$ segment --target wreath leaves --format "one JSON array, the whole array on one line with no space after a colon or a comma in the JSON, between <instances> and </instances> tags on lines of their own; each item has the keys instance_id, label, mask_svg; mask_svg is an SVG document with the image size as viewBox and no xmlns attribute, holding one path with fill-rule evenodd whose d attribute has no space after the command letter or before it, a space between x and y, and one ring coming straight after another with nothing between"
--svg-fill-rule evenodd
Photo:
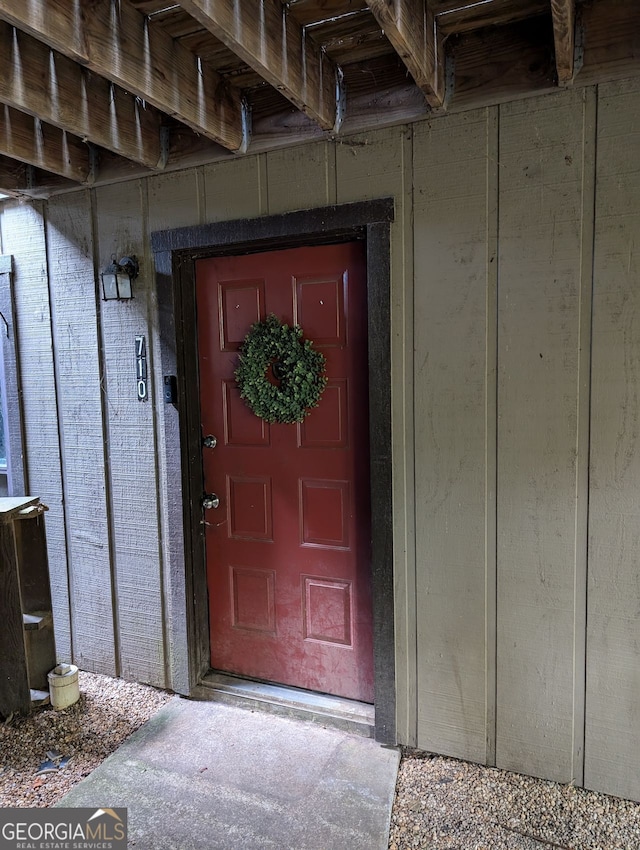
<instances>
[{"instance_id":1,"label":"wreath leaves","mask_svg":"<svg viewBox=\"0 0 640 850\"><path fill-rule=\"evenodd\" d=\"M263 321L253 324L240 349L239 363L235 375L241 396L254 414L270 423L300 423L319 402L327 381L324 373L326 362L324 355L315 349L311 340L304 339L301 327L282 324L275 315L271 314ZM270 382L267 377L267 372L271 364L277 364L277 385Z\"/></svg>"}]
</instances>

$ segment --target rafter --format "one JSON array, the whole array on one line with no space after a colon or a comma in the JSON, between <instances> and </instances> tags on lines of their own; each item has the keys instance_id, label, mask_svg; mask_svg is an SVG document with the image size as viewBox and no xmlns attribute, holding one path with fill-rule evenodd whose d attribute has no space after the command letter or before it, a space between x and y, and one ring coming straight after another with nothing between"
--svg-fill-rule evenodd
<instances>
[{"instance_id":1,"label":"rafter","mask_svg":"<svg viewBox=\"0 0 640 850\"><path fill-rule=\"evenodd\" d=\"M245 62L282 93L296 106L325 129L332 129L336 125L338 70L336 66L288 12L281 0L257 0L253 3L216 2L216 0L182 0L181 6Z\"/></svg>"},{"instance_id":2,"label":"rafter","mask_svg":"<svg viewBox=\"0 0 640 850\"><path fill-rule=\"evenodd\" d=\"M575 0L551 0L551 6L553 25L557 74L560 83L567 83L572 81L574 72L575 18Z\"/></svg>"},{"instance_id":3,"label":"rafter","mask_svg":"<svg viewBox=\"0 0 640 850\"><path fill-rule=\"evenodd\" d=\"M60 177L50 174L45 174L37 169L7 157L0 155L0 193L6 194L18 197L23 195L35 198L47 197L54 192L73 187L74 184Z\"/></svg>"},{"instance_id":4,"label":"rafter","mask_svg":"<svg viewBox=\"0 0 640 850\"><path fill-rule=\"evenodd\" d=\"M9 158L0 155L0 193L13 196L18 195L25 187L27 180L26 176L27 168L23 163L19 163Z\"/></svg>"},{"instance_id":5,"label":"rafter","mask_svg":"<svg viewBox=\"0 0 640 850\"><path fill-rule=\"evenodd\" d=\"M16 159L24 163L80 183L85 183L89 181L91 170L88 146L75 137L56 127L43 123L38 119L4 105L0 110L0 154Z\"/></svg>"},{"instance_id":6,"label":"rafter","mask_svg":"<svg viewBox=\"0 0 640 850\"><path fill-rule=\"evenodd\" d=\"M463 33L479 29L507 24L549 13L549 0L501 0L497 2L487 3L456 0L439 0L436 12L438 30L444 35Z\"/></svg>"},{"instance_id":7,"label":"rafter","mask_svg":"<svg viewBox=\"0 0 640 850\"><path fill-rule=\"evenodd\" d=\"M387 37L411 74L417 84L424 92L428 102L433 109L443 107L445 86L442 38L438 36L436 20L429 0L369 0L368 6Z\"/></svg>"},{"instance_id":8,"label":"rafter","mask_svg":"<svg viewBox=\"0 0 640 850\"><path fill-rule=\"evenodd\" d=\"M133 96L87 70L33 38L0 21L0 102L7 104L149 168L156 168L161 165L160 116L152 107L145 107Z\"/></svg>"},{"instance_id":9,"label":"rafter","mask_svg":"<svg viewBox=\"0 0 640 850\"><path fill-rule=\"evenodd\" d=\"M60 2L26 2L22 0L0 0L0 18L15 26L170 115L175 117L195 130L231 150L240 150L246 142L244 110L239 92L225 84L218 74L160 28L153 25L126 0L115 3L110 0L76 0L72 3Z\"/></svg>"}]
</instances>

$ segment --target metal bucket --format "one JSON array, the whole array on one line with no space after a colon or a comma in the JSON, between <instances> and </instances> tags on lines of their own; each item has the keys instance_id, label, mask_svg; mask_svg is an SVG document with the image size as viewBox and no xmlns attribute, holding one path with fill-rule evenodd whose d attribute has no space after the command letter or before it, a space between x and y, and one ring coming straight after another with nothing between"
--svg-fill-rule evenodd
<instances>
[{"instance_id":1,"label":"metal bucket","mask_svg":"<svg viewBox=\"0 0 640 850\"><path fill-rule=\"evenodd\" d=\"M48 678L51 704L54 709L63 709L74 704L79 700L78 667L72 664L59 664L48 674Z\"/></svg>"}]
</instances>

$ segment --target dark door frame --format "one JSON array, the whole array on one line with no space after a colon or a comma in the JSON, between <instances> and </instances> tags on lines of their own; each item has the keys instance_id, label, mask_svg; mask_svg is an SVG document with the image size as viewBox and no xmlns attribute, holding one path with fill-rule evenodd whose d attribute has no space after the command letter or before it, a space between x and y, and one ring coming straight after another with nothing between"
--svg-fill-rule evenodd
<instances>
[{"instance_id":1,"label":"dark door frame","mask_svg":"<svg viewBox=\"0 0 640 850\"><path fill-rule=\"evenodd\" d=\"M195 260L205 257L248 253L361 239L366 242L368 329L373 618L374 622L375 736L382 743L396 744L395 642L394 635L390 333L390 225L394 216L393 199L383 199L247 219L161 231L152 234L159 312L160 366L167 390L166 378L176 376L176 400L166 396L159 417L168 485L167 510L170 591L174 605L186 604L187 658L174 653L174 663L188 665L188 686L193 689L210 669L206 567L200 501L203 491L195 295Z\"/></svg>"}]
</instances>

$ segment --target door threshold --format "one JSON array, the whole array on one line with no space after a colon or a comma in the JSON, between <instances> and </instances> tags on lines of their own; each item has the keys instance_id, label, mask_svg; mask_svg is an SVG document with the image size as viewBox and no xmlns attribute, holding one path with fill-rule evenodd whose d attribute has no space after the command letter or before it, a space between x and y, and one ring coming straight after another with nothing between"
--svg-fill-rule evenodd
<instances>
[{"instance_id":1,"label":"door threshold","mask_svg":"<svg viewBox=\"0 0 640 850\"><path fill-rule=\"evenodd\" d=\"M373 705L340 697L300 689L239 678L227 674L209 671L189 695L194 699L218 701L226 704L304 720L373 739L375 730L375 711Z\"/></svg>"}]
</instances>

